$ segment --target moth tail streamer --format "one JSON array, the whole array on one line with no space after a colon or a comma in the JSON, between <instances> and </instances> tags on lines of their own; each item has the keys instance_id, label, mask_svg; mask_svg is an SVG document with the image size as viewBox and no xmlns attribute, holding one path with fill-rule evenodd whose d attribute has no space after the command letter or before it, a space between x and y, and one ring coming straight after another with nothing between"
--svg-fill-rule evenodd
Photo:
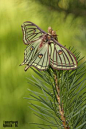
<instances>
[{"instance_id":1,"label":"moth tail streamer","mask_svg":"<svg viewBox=\"0 0 86 129\"><path fill-rule=\"evenodd\" d=\"M28 65L23 69L26 71L27 71L30 66ZM25 65L25 63L23 61L19 66Z\"/></svg>"},{"instance_id":2,"label":"moth tail streamer","mask_svg":"<svg viewBox=\"0 0 86 129\"><path fill-rule=\"evenodd\" d=\"M28 65L23 69L26 71L27 71L30 66Z\"/></svg>"},{"instance_id":3,"label":"moth tail streamer","mask_svg":"<svg viewBox=\"0 0 86 129\"><path fill-rule=\"evenodd\" d=\"M23 61L19 66L21 66L25 64Z\"/></svg>"}]
</instances>

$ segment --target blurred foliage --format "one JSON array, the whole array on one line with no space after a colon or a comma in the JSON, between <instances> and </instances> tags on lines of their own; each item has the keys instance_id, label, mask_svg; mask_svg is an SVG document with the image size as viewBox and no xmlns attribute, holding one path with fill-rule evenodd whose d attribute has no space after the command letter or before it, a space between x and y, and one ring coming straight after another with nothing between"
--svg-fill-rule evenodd
<instances>
[{"instance_id":1,"label":"blurred foliage","mask_svg":"<svg viewBox=\"0 0 86 129\"><path fill-rule=\"evenodd\" d=\"M86 28L85 23L86 17L85 19L84 15L76 17L76 19L73 13L68 13L68 14L65 19L65 11L58 11L56 8L55 10L50 8L44 4L39 3L38 1L32 0L5 0L1 0L0 3L0 58L0 100L1 104L0 109L0 129L2 129L4 119L5 120L17 120L19 121L19 125L18 129L32 128L28 123L28 122L41 121L38 119L36 119L30 109L28 109L27 105L27 101L22 98L28 96L27 88L29 87L33 89L30 84L27 83L26 77L28 77L32 74L36 74L30 69L25 73L23 69L23 67L19 67L19 65L23 60L23 56L24 50L26 46L23 44L22 37L23 37L21 29L21 24L25 21L31 21L38 25L41 28L47 32L47 30L48 26L52 26L53 29L56 30L58 35L59 41L62 45L66 45L67 47L72 46L74 46L77 50L81 52L81 56L82 56L86 55ZM64 4L67 5L68 1L65 0L60 2L60 10ZM69 4L72 6L75 6L75 1L72 1L73 2ZM79 5L79 10L83 8ZM53 1L53 6L55 6L55 4ZM83 5L86 6L86 4Z\"/></svg>"},{"instance_id":2,"label":"blurred foliage","mask_svg":"<svg viewBox=\"0 0 86 129\"><path fill-rule=\"evenodd\" d=\"M51 0L53 1L48 0L44 1L45 0L35 0L33 1L37 1L43 5L44 5L51 9L52 11L55 10L59 12L63 12L61 11L65 12L66 15L69 15L71 13L75 15L76 17L79 16L84 16L85 18L86 14L86 0L74 0L76 1L70 0L71 1L67 0Z\"/></svg>"}]
</instances>

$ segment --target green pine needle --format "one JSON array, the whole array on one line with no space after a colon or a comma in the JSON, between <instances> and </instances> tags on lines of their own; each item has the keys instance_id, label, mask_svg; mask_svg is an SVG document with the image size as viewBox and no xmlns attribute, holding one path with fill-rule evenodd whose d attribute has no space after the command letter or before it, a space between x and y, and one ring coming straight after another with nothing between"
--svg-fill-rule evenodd
<instances>
[{"instance_id":1,"label":"green pine needle","mask_svg":"<svg viewBox=\"0 0 86 129\"><path fill-rule=\"evenodd\" d=\"M78 68L75 70L53 70L50 66L49 69L46 71L42 71L40 72L33 68L32 67L33 71L37 74L37 77L33 76L32 75L33 79L32 81L29 77L28 79L30 84L34 87L35 90L28 89L29 91L30 97L26 99L30 100L29 101L29 107L36 113L35 115L40 118L43 122L44 123L34 123L38 128L45 129L85 129L86 127L86 79L85 75L86 73L86 69L85 64L86 62L82 63L81 62L83 58L80 58L80 53L77 53L76 51L72 52L74 53L78 61ZM61 118L61 114L59 110L59 103L58 103L56 87L54 75L56 74L59 88L60 92L59 96L60 98L60 108L61 106L63 107L64 115L66 122L66 124L67 128L64 128L62 119ZM71 51L73 51L73 48L70 48ZM34 100L34 104L33 102Z\"/></svg>"}]
</instances>

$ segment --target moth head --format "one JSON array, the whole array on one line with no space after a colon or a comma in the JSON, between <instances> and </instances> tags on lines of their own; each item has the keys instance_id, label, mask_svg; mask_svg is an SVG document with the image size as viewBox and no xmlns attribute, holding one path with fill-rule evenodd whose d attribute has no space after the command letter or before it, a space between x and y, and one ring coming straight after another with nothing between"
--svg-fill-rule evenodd
<instances>
[{"instance_id":1,"label":"moth head","mask_svg":"<svg viewBox=\"0 0 86 129\"><path fill-rule=\"evenodd\" d=\"M57 40L57 35L55 31L52 31L52 34L53 38Z\"/></svg>"},{"instance_id":2,"label":"moth head","mask_svg":"<svg viewBox=\"0 0 86 129\"><path fill-rule=\"evenodd\" d=\"M52 34L52 28L50 27L48 27L48 33L51 34Z\"/></svg>"},{"instance_id":3,"label":"moth head","mask_svg":"<svg viewBox=\"0 0 86 129\"><path fill-rule=\"evenodd\" d=\"M56 36L56 32L54 31L52 31L52 35L55 36Z\"/></svg>"}]
</instances>

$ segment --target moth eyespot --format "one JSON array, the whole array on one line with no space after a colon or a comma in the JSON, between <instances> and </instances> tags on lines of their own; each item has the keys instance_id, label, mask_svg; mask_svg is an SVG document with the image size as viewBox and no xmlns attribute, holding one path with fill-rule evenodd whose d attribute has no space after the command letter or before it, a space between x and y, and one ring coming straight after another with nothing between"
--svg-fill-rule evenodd
<instances>
[{"instance_id":1,"label":"moth eyespot","mask_svg":"<svg viewBox=\"0 0 86 129\"><path fill-rule=\"evenodd\" d=\"M36 31L36 30L35 28L33 31L33 35Z\"/></svg>"},{"instance_id":2,"label":"moth eyespot","mask_svg":"<svg viewBox=\"0 0 86 129\"><path fill-rule=\"evenodd\" d=\"M33 45L30 49L32 51L34 49Z\"/></svg>"},{"instance_id":3,"label":"moth eyespot","mask_svg":"<svg viewBox=\"0 0 86 129\"><path fill-rule=\"evenodd\" d=\"M39 54L38 57L41 58L43 57L43 54Z\"/></svg>"},{"instance_id":4,"label":"moth eyespot","mask_svg":"<svg viewBox=\"0 0 86 129\"><path fill-rule=\"evenodd\" d=\"M58 53L60 55L64 52L61 50L59 50Z\"/></svg>"}]
</instances>

